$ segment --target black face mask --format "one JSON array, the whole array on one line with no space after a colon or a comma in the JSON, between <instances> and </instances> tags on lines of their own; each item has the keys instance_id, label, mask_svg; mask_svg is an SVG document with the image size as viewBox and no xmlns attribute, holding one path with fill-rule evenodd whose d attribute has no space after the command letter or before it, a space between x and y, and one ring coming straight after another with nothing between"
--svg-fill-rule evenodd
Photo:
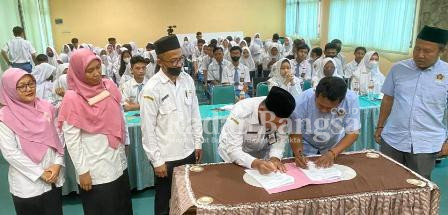
<instances>
[{"instance_id":1,"label":"black face mask","mask_svg":"<svg viewBox=\"0 0 448 215\"><path fill-rule=\"evenodd\" d=\"M54 55L54 53L48 53L48 57L53 57Z\"/></svg>"},{"instance_id":2,"label":"black face mask","mask_svg":"<svg viewBox=\"0 0 448 215\"><path fill-rule=\"evenodd\" d=\"M236 62L239 61L240 57L241 56L233 56L231 57L232 61Z\"/></svg>"},{"instance_id":3,"label":"black face mask","mask_svg":"<svg viewBox=\"0 0 448 215\"><path fill-rule=\"evenodd\" d=\"M168 74L169 74L173 76L179 76L180 72L181 74L182 68L180 67L170 67L166 68Z\"/></svg>"}]
</instances>

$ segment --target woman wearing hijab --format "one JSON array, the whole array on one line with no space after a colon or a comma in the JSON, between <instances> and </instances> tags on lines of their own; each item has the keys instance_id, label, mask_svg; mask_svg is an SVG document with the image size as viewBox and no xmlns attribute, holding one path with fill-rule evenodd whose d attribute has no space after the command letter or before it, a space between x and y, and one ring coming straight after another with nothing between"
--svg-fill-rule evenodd
<instances>
[{"instance_id":1,"label":"woman wearing hijab","mask_svg":"<svg viewBox=\"0 0 448 215\"><path fill-rule=\"evenodd\" d=\"M0 150L4 158L9 164L9 170L8 175L9 187L17 215L55 215L62 214L62 186L65 180L63 168L64 164L64 147L61 143L54 123L55 115L55 110L51 104L36 97L36 83L33 76L22 70L15 68L11 68L4 73L1 80L0 91L0 101L3 106L0 110Z\"/></svg>"},{"instance_id":2,"label":"woman wearing hijab","mask_svg":"<svg viewBox=\"0 0 448 215\"><path fill-rule=\"evenodd\" d=\"M385 79L384 75L380 72L379 67L379 56L377 52L373 51L370 51L365 54L358 67L352 75L351 90L357 87L354 85L358 85L360 94L367 94L368 92L369 83L373 85L374 89L373 90L374 93L380 93L383 84Z\"/></svg>"},{"instance_id":3,"label":"woman wearing hijab","mask_svg":"<svg viewBox=\"0 0 448 215\"><path fill-rule=\"evenodd\" d=\"M300 84L300 79L294 75L291 69L291 62L287 58L283 58L275 63L272 68L272 70L269 76L271 78L267 81L269 89L269 90L274 86L280 87L281 88L287 91L292 95L294 96L298 96L302 91Z\"/></svg>"},{"instance_id":4,"label":"woman wearing hijab","mask_svg":"<svg viewBox=\"0 0 448 215\"><path fill-rule=\"evenodd\" d=\"M247 47L243 47L242 50L243 50L241 59L240 60L241 63L247 67L248 67L249 71L256 71L256 66L251 54L250 49Z\"/></svg>"},{"instance_id":5,"label":"woman wearing hijab","mask_svg":"<svg viewBox=\"0 0 448 215\"><path fill-rule=\"evenodd\" d=\"M248 47L247 42L244 40L242 40L239 44L239 45L241 48Z\"/></svg>"},{"instance_id":6,"label":"woman wearing hijab","mask_svg":"<svg viewBox=\"0 0 448 215\"><path fill-rule=\"evenodd\" d=\"M115 82L120 85L120 84L125 82L128 80L132 79L132 77L130 71L130 60L132 56L130 51L123 47L119 49L119 50L121 54L119 59L120 59L118 63L112 68L113 70L114 75L115 79Z\"/></svg>"},{"instance_id":7,"label":"woman wearing hijab","mask_svg":"<svg viewBox=\"0 0 448 215\"><path fill-rule=\"evenodd\" d=\"M62 62L59 58L58 54L54 48L49 46L46 49L46 54L48 58L48 63L53 66L56 67Z\"/></svg>"},{"instance_id":8,"label":"woman wearing hijab","mask_svg":"<svg viewBox=\"0 0 448 215\"><path fill-rule=\"evenodd\" d=\"M33 72L30 74L34 76L36 83L37 87L36 88L36 96L41 99L47 101L51 103L53 102L53 96L52 92L53 86L53 82L52 84L53 79L56 75L56 67L53 66L47 63L41 63L33 68Z\"/></svg>"},{"instance_id":9,"label":"woman wearing hijab","mask_svg":"<svg viewBox=\"0 0 448 215\"><path fill-rule=\"evenodd\" d=\"M67 75L68 89L65 93L59 112L58 120L62 128L67 148L74 165L80 190L80 196L83 206L84 214L88 215L93 214L123 215L132 214L132 207L126 156L124 148L125 138L125 127L122 109L120 105L121 95L115 84L110 80L101 78L101 63L99 57L87 49L81 49L73 52Z\"/></svg>"},{"instance_id":10,"label":"woman wearing hijab","mask_svg":"<svg viewBox=\"0 0 448 215\"><path fill-rule=\"evenodd\" d=\"M53 102L56 108L58 108L59 107L64 95L68 88L67 83L67 72L69 65L68 63L64 63L66 64L62 64L59 66L59 70L61 71L59 76L57 76L57 77L53 83L53 92L52 90L53 96L54 102Z\"/></svg>"},{"instance_id":11,"label":"woman wearing hijab","mask_svg":"<svg viewBox=\"0 0 448 215\"><path fill-rule=\"evenodd\" d=\"M62 52L59 55L59 57L62 63L68 63L69 61L69 60L71 53L71 49L69 45L68 44L64 44Z\"/></svg>"},{"instance_id":12,"label":"woman wearing hijab","mask_svg":"<svg viewBox=\"0 0 448 215\"><path fill-rule=\"evenodd\" d=\"M317 65L317 72L313 73L312 80L312 86L315 88L321 79L325 77L332 77L332 76L336 77L340 77L336 72L335 74L336 66L336 62L333 58L327 57L328 58L323 58Z\"/></svg>"},{"instance_id":13,"label":"woman wearing hijab","mask_svg":"<svg viewBox=\"0 0 448 215\"><path fill-rule=\"evenodd\" d=\"M290 37L285 37L283 48L283 57L288 57L286 56L294 55L293 52L293 46L292 41Z\"/></svg>"},{"instance_id":14,"label":"woman wearing hijab","mask_svg":"<svg viewBox=\"0 0 448 215\"><path fill-rule=\"evenodd\" d=\"M280 60L281 56L279 45L280 44L275 43L271 43L271 44L268 49L268 51L263 59L263 69L264 71L271 70L272 65L279 60Z\"/></svg>"}]
</instances>

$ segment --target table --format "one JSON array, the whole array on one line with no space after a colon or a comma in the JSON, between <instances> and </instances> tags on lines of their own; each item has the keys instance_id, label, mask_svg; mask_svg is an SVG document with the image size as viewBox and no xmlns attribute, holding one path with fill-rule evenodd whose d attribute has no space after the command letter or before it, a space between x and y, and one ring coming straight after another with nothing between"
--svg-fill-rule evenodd
<instances>
[{"instance_id":1,"label":"table","mask_svg":"<svg viewBox=\"0 0 448 215\"><path fill-rule=\"evenodd\" d=\"M141 120L139 111L130 111L125 113L125 117L130 139L130 144L128 147L128 172L130 180L131 189L141 190L148 187L154 186L154 176L153 169L143 149L142 145ZM204 142L203 145L203 163L217 163L223 161L218 154L218 145L220 132L226 120L230 113L230 111L217 110L226 105L220 104L218 105L202 105L199 107L202 121ZM359 99L361 110L360 109L362 127L360 135L358 139L347 151L361 150L366 149L378 149L378 145L374 142L373 135L378 118L381 100L370 101L365 97L360 97ZM68 153L66 151L66 181L63 188L64 195L74 191L78 192L75 172L74 167ZM291 157L293 154L288 143L285 147L284 157Z\"/></svg>"},{"instance_id":2,"label":"table","mask_svg":"<svg viewBox=\"0 0 448 215\"><path fill-rule=\"evenodd\" d=\"M438 186L384 155L378 152L370 151L362 151L342 154L336 159L336 163L348 166L357 171L357 176L351 180L321 185L311 185L296 189L270 195L262 188L252 187L243 181L244 168L231 163L209 164L200 165L205 169L201 172L190 172L190 164L174 168L170 214L194 213L199 214L432 214L438 214L440 195ZM422 187L407 183L407 179L416 179L425 183ZM212 198L212 202L208 205L197 200L204 196ZM379 158L369 158L365 155L369 152L379 154ZM286 160L283 162L292 162L292 160Z\"/></svg>"}]
</instances>

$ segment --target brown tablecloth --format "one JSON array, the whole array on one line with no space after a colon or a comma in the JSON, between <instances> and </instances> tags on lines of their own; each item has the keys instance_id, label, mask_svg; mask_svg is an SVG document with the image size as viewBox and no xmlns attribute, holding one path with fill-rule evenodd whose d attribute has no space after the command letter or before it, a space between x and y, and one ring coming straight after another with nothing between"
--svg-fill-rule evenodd
<instances>
[{"instance_id":1,"label":"brown tablecloth","mask_svg":"<svg viewBox=\"0 0 448 215\"><path fill-rule=\"evenodd\" d=\"M367 151L342 154L336 159L336 163L348 166L355 170L357 175L354 179L330 184L318 185L310 185L297 189L269 195L264 189L251 186L243 182L244 168L236 165L227 163L213 164L203 164L204 171L198 173L189 171L189 165L177 167L174 172L171 206L171 214L180 214L193 211L199 214L438 214L440 194L437 185L423 178L410 170L378 152L380 158L370 158L366 156ZM206 205L198 203L197 199L203 196L213 197L213 203ZM406 179L416 179L426 182L426 186L420 187L407 183ZM292 162L292 160L285 160L285 162Z\"/></svg>"}]
</instances>

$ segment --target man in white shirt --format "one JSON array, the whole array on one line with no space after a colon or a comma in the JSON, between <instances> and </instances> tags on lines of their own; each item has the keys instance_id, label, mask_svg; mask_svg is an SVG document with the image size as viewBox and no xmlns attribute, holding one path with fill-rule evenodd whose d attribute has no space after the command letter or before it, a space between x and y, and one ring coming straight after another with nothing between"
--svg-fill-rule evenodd
<instances>
[{"instance_id":1,"label":"man in white shirt","mask_svg":"<svg viewBox=\"0 0 448 215\"><path fill-rule=\"evenodd\" d=\"M197 40L197 44L194 50L192 58L193 64L194 76L198 76L199 72L199 68L202 62L203 54L203 46L205 43L206 42L202 39L198 39L200 40Z\"/></svg>"},{"instance_id":2,"label":"man in white shirt","mask_svg":"<svg viewBox=\"0 0 448 215\"><path fill-rule=\"evenodd\" d=\"M237 103L234 107L220 134L218 150L219 154L224 161L229 162L233 162L246 168L252 168L256 169L262 174L267 174L271 172L278 171L286 172L286 169L281 162L285 146L288 141L288 137L286 131L288 118L295 108L295 101L292 95L285 90L275 86L270 91L267 97L258 97L245 99Z\"/></svg>"},{"instance_id":3,"label":"man in white shirt","mask_svg":"<svg viewBox=\"0 0 448 215\"><path fill-rule=\"evenodd\" d=\"M130 61L131 65L131 71L133 75L133 78L127 81L120 86L120 91L121 89L122 95L123 107L125 111L129 111L140 110L140 94L147 80L145 77L147 63L143 57L137 55L132 57Z\"/></svg>"},{"instance_id":4,"label":"man in white shirt","mask_svg":"<svg viewBox=\"0 0 448 215\"><path fill-rule=\"evenodd\" d=\"M345 65L344 70L345 78L350 80L353 74L356 70L361 62L361 61L366 53L366 48L362 47L357 47L354 52L355 58L349 63Z\"/></svg>"},{"instance_id":5,"label":"man in white shirt","mask_svg":"<svg viewBox=\"0 0 448 215\"><path fill-rule=\"evenodd\" d=\"M243 90L245 95L245 97L249 97L248 91L250 82L251 81L249 69L244 65L240 63L240 59L242 54L242 49L238 46L233 46L230 50L230 54L232 61L230 65L227 69L231 72L233 71L233 73L231 77L229 79L231 85L232 83L235 87L235 96L239 96L241 91Z\"/></svg>"},{"instance_id":6,"label":"man in white shirt","mask_svg":"<svg viewBox=\"0 0 448 215\"><path fill-rule=\"evenodd\" d=\"M311 80L312 75L311 72L311 66L310 62L306 59L310 50L308 45L304 44L301 44L296 47L294 47L294 53L295 59L291 61L292 63L292 72L293 70L295 76L302 80Z\"/></svg>"},{"instance_id":7,"label":"man in white shirt","mask_svg":"<svg viewBox=\"0 0 448 215\"><path fill-rule=\"evenodd\" d=\"M232 78L233 74L228 68L231 64L232 63L228 61L224 59L223 60L224 52L222 47L215 47L213 50L213 54L214 58L208 68L207 78L208 82L212 85L231 84L233 80Z\"/></svg>"},{"instance_id":8,"label":"man in white shirt","mask_svg":"<svg viewBox=\"0 0 448 215\"><path fill-rule=\"evenodd\" d=\"M336 58L340 61L343 68L344 68L346 64L345 57L342 53L341 50L342 52L342 41L338 39L333 39L331 42L331 43L336 44L337 48L337 53Z\"/></svg>"},{"instance_id":9,"label":"man in white shirt","mask_svg":"<svg viewBox=\"0 0 448 215\"><path fill-rule=\"evenodd\" d=\"M181 72L184 59L182 56L180 45L176 35L171 35L163 37L155 42L157 57L157 62L162 70L157 73L148 81L143 90L140 97L140 107L142 119L142 144L148 158L154 168L156 178L155 187L155 214L169 214L169 202L171 195L171 185L173 168L180 165L197 163L201 162L203 137L202 136L202 127L197 98L193 79L186 72Z\"/></svg>"},{"instance_id":10,"label":"man in white shirt","mask_svg":"<svg viewBox=\"0 0 448 215\"><path fill-rule=\"evenodd\" d=\"M6 43L6 45L2 48L1 53L6 63L10 66L14 68L19 68L24 70L31 74L32 70L31 60L35 63L36 52L30 42L24 39L25 35L22 27L17 26L13 28L13 35L16 37Z\"/></svg>"}]
</instances>

